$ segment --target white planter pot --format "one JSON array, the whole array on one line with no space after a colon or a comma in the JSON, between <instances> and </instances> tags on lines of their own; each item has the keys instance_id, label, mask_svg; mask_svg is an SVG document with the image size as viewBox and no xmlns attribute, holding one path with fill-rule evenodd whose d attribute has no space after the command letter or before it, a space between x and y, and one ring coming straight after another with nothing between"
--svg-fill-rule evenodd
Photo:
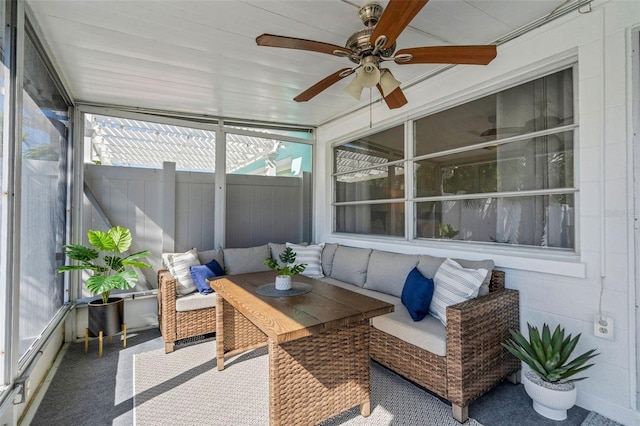
<instances>
[{"instance_id":1,"label":"white planter pot","mask_svg":"<svg viewBox=\"0 0 640 426\"><path fill-rule=\"evenodd\" d=\"M545 417L554 420L565 420L567 417L567 410L574 406L577 398L577 389L573 383L567 384L556 385L541 381L535 373L527 372L523 377L523 384L528 395L532 398L534 410Z\"/></svg>"},{"instance_id":2,"label":"white planter pot","mask_svg":"<svg viewBox=\"0 0 640 426\"><path fill-rule=\"evenodd\" d=\"M278 275L277 277L276 275L275 286L276 290L290 290L291 288L291 276L285 275Z\"/></svg>"}]
</instances>

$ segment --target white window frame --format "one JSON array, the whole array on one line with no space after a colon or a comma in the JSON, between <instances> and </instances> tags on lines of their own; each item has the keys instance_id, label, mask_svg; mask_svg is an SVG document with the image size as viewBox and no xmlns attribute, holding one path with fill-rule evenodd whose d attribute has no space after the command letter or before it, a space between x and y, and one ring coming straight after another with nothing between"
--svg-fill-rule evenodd
<instances>
[{"instance_id":1,"label":"white window frame","mask_svg":"<svg viewBox=\"0 0 640 426\"><path fill-rule=\"evenodd\" d=\"M331 143L328 151L331 161L331 232L334 237L367 241L396 242L413 246L433 247L444 250L469 251L479 246L500 256L524 255L542 260L551 258L574 263L579 260L580 246L580 224L579 151L579 125L577 60L575 54L569 53L565 58L556 58L534 69L526 69L510 73L509 77L472 92L467 91L450 96L445 101L425 108L418 112L407 117L404 122L405 132L405 199L405 237L370 234L336 232L336 207L341 205L356 204L373 204L373 201L345 202L336 202L335 148L339 146L399 125L398 121L388 122L383 126L351 133ZM452 153L512 142L518 140L558 133L573 131L573 173L574 187L557 190L563 193L574 193L575 219L573 249L558 249L549 247L529 246L517 246L499 243L466 241L443 241L431 239L415 238L415 202L425 201L425 198L411 197L414 193L413 166L415 161L437 155L433 154L415 156L413 122L422 118L494 93L500 92L566 69L572 70L574 120L573 124L475 145L471 148L466 147L449 150L445 153ZM584 265L575 264L575 268L570 268L569 276L584 276ZM540 195L541 191L521 191L516 195ZM494 194L477 194L477 198L486 198L490 196L509 195L506 193ZM462 196L448 196L447 199L462 198L471 198L467 195ZM398 199L387 199L374 202L390 202ZM544 190L547 195L556 190ZM384 166L395 163L391 162Z\"/></svg>"}]
</instances>

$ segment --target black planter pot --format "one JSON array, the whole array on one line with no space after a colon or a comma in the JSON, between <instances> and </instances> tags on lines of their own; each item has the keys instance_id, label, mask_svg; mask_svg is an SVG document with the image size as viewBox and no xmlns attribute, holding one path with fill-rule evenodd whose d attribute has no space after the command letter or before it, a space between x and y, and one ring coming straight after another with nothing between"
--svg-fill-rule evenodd
<instances>
[{"instance_id":1,"label":"black planter pot","mask_svg":"<svg viewBox=\"0 0 640 426\"><path fill-rule=\"evenodd\" d=\"M92 337L98 337L101 330L104 336L109 336L121 333L124 322L124 298L109 298L108 303L104 304L101 298L89 302L88 307L88 324L89 331Z\"/></svg>"}]
</instances>

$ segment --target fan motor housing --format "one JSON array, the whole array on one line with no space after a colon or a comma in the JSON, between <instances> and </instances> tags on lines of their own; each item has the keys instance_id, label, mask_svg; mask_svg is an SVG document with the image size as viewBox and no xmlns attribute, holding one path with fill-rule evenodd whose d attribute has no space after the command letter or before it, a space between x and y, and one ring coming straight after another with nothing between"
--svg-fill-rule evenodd
<instances>
[{"instance_id":1,"label":"fan motor housing","mask_svg":"<svg viewBox=\"0 0 640 426\"><path fill-rule=\"evenodd\" d=\"M358 13L363 23L367 27L372 27L376 25L383 12L383 8L380 4L376 2L372 2L364 5L360 8Z\"/></svg>"},{"instance_id":2,"label":"fan motor housing","mask_svg":"<svg viewBox=\"0 0 640 426\"><path fill-rule=\"evenodd\" d=\"M369 28L365 28L357 31L352 34L347 41L345 47L353 51L355 55L350 55L349 58L353 63L359 63L362 57L371 55L373 51L373 47L370 42L370 38L375 28L371 27ZM394 43L391 47L379 50L376 56L391 57L395 51L396 43Z\"/></svg>"}]
</instances>

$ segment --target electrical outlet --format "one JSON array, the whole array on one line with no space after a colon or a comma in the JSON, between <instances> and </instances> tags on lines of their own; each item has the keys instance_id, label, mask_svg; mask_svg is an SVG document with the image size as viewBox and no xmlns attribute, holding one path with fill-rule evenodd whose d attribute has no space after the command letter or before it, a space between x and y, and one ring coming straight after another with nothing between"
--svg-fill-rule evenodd
<instances>
[{"instance_id":1,"label":"electrical outlet","mask_svg":"<svg viewBox=\"0 0 640 426\"><path fill-rule=\"evenodd\" d=\"M612 340L614 337L614 325L612 317L604 317L596 316L594 320L594 336L602 338Z\"/></svg>"}]
</instances>

